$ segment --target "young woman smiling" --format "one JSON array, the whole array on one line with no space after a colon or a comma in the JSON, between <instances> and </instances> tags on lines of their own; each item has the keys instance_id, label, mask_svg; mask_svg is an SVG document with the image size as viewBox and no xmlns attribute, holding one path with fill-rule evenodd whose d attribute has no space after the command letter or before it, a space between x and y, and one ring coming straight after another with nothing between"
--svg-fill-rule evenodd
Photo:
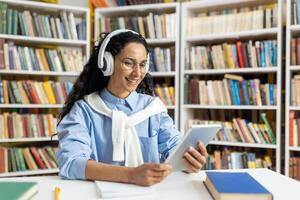
<instances>
[{"instance_id":1,"label":"young woman smiling","mask_svg":"<svg viewBox=\"0 0 300 200\"><path fill-rule=\"evenodd\" d=\"M174 125L165 107L159 98L153 97L153 83L149 72L149 53L148 46L144 38L138 33L128 30L118 30L104 35L101 42L95 46L87 64L75 83L61 114L61 119L57 127L59 140L59 148L57 154L61 177L68 179L104 180L131 183L141 185L152 185L161 181L172 171L171 166L163 163L178 142L181 135ZM197 172L206 163L207 151L200 141L198 148L190 148L182 155L189 172Z\"/></svg>"}]
</instances>

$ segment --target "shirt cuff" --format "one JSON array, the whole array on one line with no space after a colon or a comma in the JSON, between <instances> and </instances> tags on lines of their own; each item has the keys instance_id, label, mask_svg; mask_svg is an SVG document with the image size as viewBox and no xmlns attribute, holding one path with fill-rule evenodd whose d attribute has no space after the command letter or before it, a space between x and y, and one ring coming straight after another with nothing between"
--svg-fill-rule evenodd
<instances>
[{"instance_id":1,"label":"shirt cuff","mask_svg":"<svg viewBox=\"0 0 300 200\"><path fill-rule=\"evenodd\" d=\"M72 177L77 177L75 178L80 179L85 180L86 179L85 174L85 169L87 161L91 158L83 157L79 157L74 160L72 164L73 170L72 170L74 174L72 174Z\"/></svg>"}]
</instances>

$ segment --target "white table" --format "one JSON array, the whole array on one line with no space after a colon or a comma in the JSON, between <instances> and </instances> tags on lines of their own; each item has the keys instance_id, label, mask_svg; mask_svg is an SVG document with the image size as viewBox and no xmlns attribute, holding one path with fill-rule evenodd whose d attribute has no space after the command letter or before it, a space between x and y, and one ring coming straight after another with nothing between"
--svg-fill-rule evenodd
<instances>
[{"instance_id":1,"label":"white table","mask_svg":"<svg viewBox=\"0 0 300 200\"><path fill-rule=\"evenodd\" d=\"M154 194L143 197L140 196L135 198L121 198L124 199L135 199L152 200L156 199L169 200L212 200L212 198L207 191L203 183L205 179L205 173L202 171L197 174L187 174L179 172L173 173L162 182L154 186ZM82 199L86 200L91 199L100 199L100 197L96 191L96 188L93 182L89 181L62 180L57 176L38 176L34 177L1 178L0 181L34 181L38 182L39 193L32 199L39 200L54 200L54 188L57 186L61 188L60 200L69 200ZM280 174L267 169L244 169L242 170L229 170L232 171L245 171L252 175L253 177L263 185L273 194L274 198L273 200L300 200L300 182L294 180Z\"/></svg>"}]
</instances>

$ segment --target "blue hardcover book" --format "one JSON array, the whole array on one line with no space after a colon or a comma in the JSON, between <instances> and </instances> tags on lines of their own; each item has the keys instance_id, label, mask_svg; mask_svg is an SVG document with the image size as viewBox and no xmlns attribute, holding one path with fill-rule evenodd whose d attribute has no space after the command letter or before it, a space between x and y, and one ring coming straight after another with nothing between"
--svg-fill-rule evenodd
<instances>
[{"instance_id":1,"label":"blue hardcover book","mask_svg":"<svg viewBox=\"0 0 300 200\"><path fill-rule=\"evenodd\" d=\"M273 198L272 194L262 185L252 177L252 176L245 172L206 172L207 177L204 183L208 190L215 200L247 200L251 199L260 200L272 200Z\"/></svg>"},{"instance_id":2,"label":"blue hardcover book","mask_svg":"<svg viewBox=\"0 0 300 200\"><path fill-rule=\"evenodd\" d=\"M234 89L234 93L236 101L236 105L241 105L241 103L239 93L238 81L237 80L233 80Z\"/></svg>"},{"instance_id":3,"label":"blue hardcover book","mask_svg":"<svg viewBox=\"0 0 300 200\"><path fill-rule=\"evenodd\" d=\"M260 45L260 53L261 67L266 67L265 52L265 46L264 42L261 42Z\"/></svg>"},{"instance_id":4,"label":"blue hardcover book","mask_svg":"<svg viewBox=\"0 0 300 200\"><path fill-rule=\"evenodd\" d=\"M241 83L243 91L244 97L245 106L246 105L250 105L250 100L247 87L247 80L243 80Z\"/></svg>"},{"instance_id":5,"label":"blue hardcover book","mask_svg":"<svg viewBox=\"0 0 300 200\"><path fill-rule=\"evenodd\" d=\"M270 100L269 98L270 102L270 105L274 105L274 91L273 84L269 84L269 96Z\"/></svg>"},{"instance_id":6,"label":"blue hardcover book","mask_svg":"<svg viewBox=\"0 0 300 200\"><path fill-rule=\"evenodd\" d=\"M274 58L273 62L273 66L277 66L277 41L273 40L272 42L272 46L273 52L272 50L273 54L273 60Z\"/></svg>"},{"instance_id":7,"label":"blue hardcover book","mask_svg":"<svg viewBox=\"0 0 300 200\"><path fill-rule=\"evenodd\" d=\"M228 80L230 93L232 102L232 105L238 105L236 101L236 98L234 92L234 81L232 80Z\"/></svg>"}]
</instances>

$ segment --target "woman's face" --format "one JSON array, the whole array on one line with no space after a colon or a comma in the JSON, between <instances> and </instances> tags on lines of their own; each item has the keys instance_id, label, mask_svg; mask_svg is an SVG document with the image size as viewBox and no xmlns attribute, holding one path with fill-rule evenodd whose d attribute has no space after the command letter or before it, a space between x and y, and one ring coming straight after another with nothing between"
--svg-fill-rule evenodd
<instances>
[{"instance_id":1,"label":"woman's face","mask_svg":"<svg viewBox=\"0 0 300 200\"><path fill-rule=\"evenodd\" d=\"M147 67L147 52L143 44L132 42L126 45L120 52L120 53L115 56L114 63L114 71L110 78L108 85L108 89L111 93L120 98L126 98L132 91L136 90L137 86L138 86L145 76Z\"/></svg>"}]
</instances>

